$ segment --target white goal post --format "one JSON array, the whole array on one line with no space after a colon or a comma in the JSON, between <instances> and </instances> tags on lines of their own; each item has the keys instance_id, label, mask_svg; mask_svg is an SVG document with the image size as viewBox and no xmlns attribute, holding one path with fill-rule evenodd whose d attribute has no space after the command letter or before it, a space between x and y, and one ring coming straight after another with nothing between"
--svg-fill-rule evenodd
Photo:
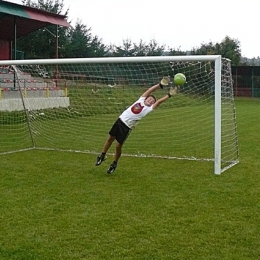
<instances>
[{"instance_id":1,"label":"white goal post","mask_svg":"<svg viewBox=\"0 0 260 260\"><path fill-rule=\"evenodd\" d=\"M123 110L134 102L149 87L157 83L164 75L172 77L179 72L186 74L187 83L181 87L178 94L165 102L155 111L143 119L132 133L124 146L123 155L128 156L135 156L195 160L214 162L214 174L219 174L238 163L238 146L234 96L230 61L218 55L196 55L194 56L121 57L66 59L20 60L0 61L0 154L31 149L44 149L85 152L95 154L100 153L104 141L113 122ZM167 89L155 91L157 99L168 93Z\"/></svg>"}]
</instances>

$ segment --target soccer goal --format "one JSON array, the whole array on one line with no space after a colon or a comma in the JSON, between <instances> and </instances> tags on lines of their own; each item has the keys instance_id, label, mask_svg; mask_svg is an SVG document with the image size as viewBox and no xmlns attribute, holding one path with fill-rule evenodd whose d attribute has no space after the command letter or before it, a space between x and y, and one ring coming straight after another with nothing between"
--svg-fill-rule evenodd
<instances>
[{"instance_id":1,"label":"soccer goal","mask_svg":"<svg viewBox=\"0 0 260 260\"><path fill-rule=\"evenodd\" d=\"M238 163L238 147L235 109L230 61L217 55L201 56L126 57L114 58L55 59L37 60L0 61L0 154L31 149L43 149L73 151L88 153L99 154L106 139L110 128L121 112L134 102L149 87L159 82L164 75L172 77L179 72L185 74L187 81L180 89L179 93L166 101L157 109L144 118L132 132L124 146L123 155L128 156L194 160L212 162L214 166L214 173L219 174ZM158 99L168 93L167 89L160 89L154 93Z\"/></svg>"}]
</instances>

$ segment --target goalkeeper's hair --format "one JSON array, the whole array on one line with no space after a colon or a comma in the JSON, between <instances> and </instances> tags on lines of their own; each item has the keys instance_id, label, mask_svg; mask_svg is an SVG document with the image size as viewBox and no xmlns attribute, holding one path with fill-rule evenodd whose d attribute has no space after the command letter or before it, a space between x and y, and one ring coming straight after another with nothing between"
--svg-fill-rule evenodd
<instances>
[{"instance_id":1,"label":"goalkeeper's hair","mask_svg":"<svg viewBox=\"0 0 260 260\"><path fill-rule=\"evenodd\" d=\"M156 98L154 95L148 95L145 99L149 98L147 97L152 97L155 101L155 103L157 99Z\"/></svg>"}]
</instances>

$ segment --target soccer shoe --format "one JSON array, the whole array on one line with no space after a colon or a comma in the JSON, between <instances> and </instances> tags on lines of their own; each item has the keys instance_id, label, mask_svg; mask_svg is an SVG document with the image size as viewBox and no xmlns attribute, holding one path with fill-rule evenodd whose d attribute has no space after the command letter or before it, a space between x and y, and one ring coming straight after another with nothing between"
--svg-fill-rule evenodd
<instances>
[{"instance_id":1,"label":"soccer shoe","mask_svg":"<svg viewBox=\"0 0 260 260\"><path fill-rule=\"evenodd\" d=\"M97 166L101 165L102 162L105 161L106 158L103 156L99 156L98 155L97 160L95 165Z\"/></svg>"},{"instance_id":2,"label":"soccer shoe","mask_svg":"<svg viewBox=\"0 0 260 260\"><path fill-rule=\"evenodd\" d=\"M110 166L108 170L107 171L108 174L110 174L114 172L116 170L117 164L113 162Z\"/></svg>"}]
</instances>

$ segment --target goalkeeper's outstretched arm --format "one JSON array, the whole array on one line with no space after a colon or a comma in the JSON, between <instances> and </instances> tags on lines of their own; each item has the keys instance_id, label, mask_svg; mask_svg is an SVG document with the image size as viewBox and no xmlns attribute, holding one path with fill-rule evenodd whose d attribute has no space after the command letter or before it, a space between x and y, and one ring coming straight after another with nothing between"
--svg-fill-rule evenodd
<instances>
[{"instance_id":1,"label":"goalkeeper's outstretched arm","mask_svg":"<svg viewBox=\"0 0 260 260\"><path fill-rule=\"evenodd\" d=\"M168 86L168 85L170 81L169 77L165 76L166 77L163 77L161 81L157 84L151 87L145 92L143 93L142 97L147 97L154 91L159 88L164 88L162 87Z\"/></svg>"},{"instance_id":2,"label":"goalkeeper's outstretched arm","mask_svg":"<svg viewBox=\"0 0 260 260\"><path fill-rule=\"evenodd\" d=\"M155 85L146 90L142 95L142 97L147 97L154 91L159 88L160 88L160 87L159 83Z\"/></svg>"},{"instance_id":3,"label":"goalkeeper's outstretched arm","mask_svg":"<svg viewBox=\"0 0 260 260\"><path fill-rule=\"evenodd\" d=\"M172 96L177 94L178 90L178 89L177 85L176 87L171 87L167 95L164 96L156 101L153 105L153 109L157 108L158 106Z\"/></svg>"}]
</instances>

